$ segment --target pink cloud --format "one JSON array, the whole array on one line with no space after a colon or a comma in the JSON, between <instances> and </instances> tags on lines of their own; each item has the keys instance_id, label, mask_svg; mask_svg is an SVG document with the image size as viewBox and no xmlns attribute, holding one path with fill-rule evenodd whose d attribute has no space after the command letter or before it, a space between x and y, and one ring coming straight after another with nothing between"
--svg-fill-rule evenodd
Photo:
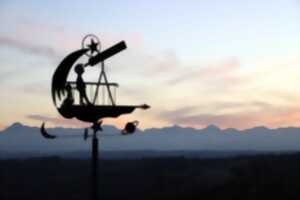
<instances>
[{"instance_id":1,"label":"pink cloud","mask_svg":"<svg viewBox=\"0 0 300 200\"><path fill-rule=\"evenodd\" d=\"M230 58L224 61L214 64L210 64L203 69L201 70L199 70L199 72L197 75L200 77L205 77L218 76L222 76L230 74L233 72L237 71L240 67L240 65L239 61L235 58Z\"/></svg>"},{"instance_id":2,"label":"pink cloud","mask_svg":"<svg viewBox=\"0 0 300 200\"><path fill-rule=\"evenodd\" d=\"M174 51L168 51L163 53L162 52L161 56L154 57L154 56L149 57L149 59L145 62L149 63L149 70L145 71L148 75L149 73L155 75L163 73L168 73L174 70L179 67L180 63L178 58Z\"/></svg>"},{"instance_id":3,"label":"pink cloud","mask_svg":"<svg viewBox=\"0 0 300 200\"><path fill-rule=\"evenodd\" d=\"M26 53L30 53L34 54L43 55L50 57L54 57L56 58L58 56L56 51L53 48L38 44L34 44L24 41L10 37L6 37L0 36L0 46L8 46L16 48Z\"/></svg>"},{"instance_id":4,"label":"pink cloud","mask_svg":"<svg viewBox=\"0 0 300 200\"><path fill-rule=\"evenodd\" d=\"M233 84L238 83L242 80L235 74L240 68L240 64L237 58L230 58L226 60L213 64L209 64L204 67L202 67L198 70L190 70L189 72L183 73L173 79L167 81L167 83L172 84L178 84L186 81L201 80L206 80L214 78L218 79L223 82L221 83L229 84Z\"/></svg>"},{"instance_id":5,"label":"pink cloud","mask_svg":"<svg viewBox=\"0 0 300 200\"><path fill-rule=\"evenodd\" d=\"M34 20L28 19L21 19L15 23L13 33L9 35L0 35L0 45L10 46L18 49L26 53L30 53L34 54L50 56L50 57L55 56L63 57L66 53L81 48L81 41L85 35L90 33L75 32L72 30L68 30L61 26L40 23ZM137 48L143 48L143 38L141 34L136 32L123 34L118 33L104 32L96 32L95 35L98 36L101 42L102 50L107 48L122 40L127 41L130 47Z\"/></svg>"}]
</instances>

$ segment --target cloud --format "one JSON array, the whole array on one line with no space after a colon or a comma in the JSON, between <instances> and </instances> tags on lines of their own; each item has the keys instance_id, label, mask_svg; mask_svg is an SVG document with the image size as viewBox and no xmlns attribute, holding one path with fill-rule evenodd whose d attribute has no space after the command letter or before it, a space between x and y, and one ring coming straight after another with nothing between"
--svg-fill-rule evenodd
<instances>
[{"instance_id":1,"label":"cloud","mask_svg":"<svg viewBox=\"0 0 300 200\"><path fill-rule=\"evenodd\" d=\"M250 125L246 122L250 122L253 121L252 117L250 116L242 116L236 113L232 114L220 114L216 113L212 114L208 113L197 113L199 109L195 106L191 106L187 107L181 107L183 108L163 112L158 116L162 119L172 123L172 124L176 124L185 126L196 127L200 128L212 124L218 125L220 127L238 127L236 128L244 127ZM231 104L232 107L235 104ZM219 105L220 107L223 105Z\"/></svg>"},{"instance_id":2,"label":"cloud","mask_svg":"<svg viewBox=\"0 0 300 200\"><path fill-rule=\"evenodd\" d=\"M180 65L181 64L175 52L170 50L161 53L160 56L150 56L147 62L149 63L148 69L146 71L147 74L151 74L156 75L163 73L168 73L173 71L177 69Z\"/></svg>"},{"instance_id":3,"label":"cloud","mask_svg":"<svg viewBox=\"0 0 300 200\"><path fill-rule=\"evenodd\" d=\"M226 102L212 103L215 110L211 109L211 112L206 112L202 113L198 111L198 107L194 106L184 107L177 109L169 111L165 111L159 114L159 118L173 124L176 124L184 126L199 127L199 128L208 126L206 125L214 124L220 127L225 128L232 128L232 127L241 129L250 128L257 126L279 127L284 126L300 126L300 105L292 105L288 106L278 105L274 105L267 102L253 101L255 102L247 102L243 103L239 102ZM226 112L226 110L232 108L239 110L240 111Z\"/></svg>"},{"instance_id":4,"label":"cloud","mask_svg":"<svg viewBox=\"0 0 300 200\"><path fill-rule=\"evenodd\" d=\"M239 128L244 127L250 125L249 123L253 123L253 118L250 116L241 116L230 114L219 114L221 115L215 114L198 114L200 115L186 116L180 117L175 120L175 123L182 124L195 127L201 127L206 126L210 124L214 124L219 126L222 127L235 127Z\"/></svg>"},{"instance_id":5,"label":"cloud","mask_svg":"<svg viewBox=\"0 0 300 200\"><path fill-rule=\"evenodd\" d=\"M44 81L37 81L35 82L30 82L32 83L22 85L22 87L20 87L21 90L28 94L43 95L49 94L50 92L50 86L49 82L48 84Z\"/></svg>"},{"instance_id":6,"label":"cloud","mask_svg":"<svg viewBox=\"0 0 300 200\"><path fill-rule=\"evenodd\" d=\"M216 111L233 110L247 110L248 112L264 110L271 110L275 107L273 105L267 102L259 101L244 102L230 101L232 102L224 101L214 102L211 103Z\"/></svg>"},{"instance_id":7,"label":"cloud","mask_svg":"<svg viewBox=\"0 0 300 200\"><path fill-rule=\"evenodd\" d=\"M168 121L178 125L194 127L200 128L205 127L208 125L213 124L223 128L232 128L230 127L239 128L246 128L256 126L260 124L264 123L258 119L260 118L258 118L252 114L248 113L243 113L237 114L239 113L229 114L194 114L190 115L186 113L187 114L181 114L172 116L170 112L169 114Z\"/></svg>"},{"instance_id":8,"label":"cloud","mask_svg":"<svg viewBox=\"0 0 300 200\"><path fill-rule=\"evenodd\" d=\"M47 46L40 45L35 43L30 43L17 39L10 37L8 37L0 36L0 46L6 46L15 48L25 53L29 53L37 55L41 55L46 56L52 58L56 58L58 57L58 53L52 48Z\"/></svg>"},{"instance_id":9,"label":"cloud","mask_svg":"<svg viewBox=\"0 0 300 200\"><path fill-rule=\"evenodd\" d=\"M75 119L65 119L61 117L52 117L44 115L34 114L30 115L25 116L29 119L41 121L46 122L48 122L56 126L63 127L81 128L88 127L89 125L89 123L85 123Z\"/></svg>"},{"instance_id":10,"label":"cloud","mask_svg":"<svg viewBox=\"0 0 300 200\"><path fill-rule=\"evenodd\" d=\"M56 62L63 58L67 54L77 49L81 49L81 41L85 35L90 33L83 33L79 31L70 30L64 26L57 24L56 25L49 23L42 23L35 19L26 17L21 18L17 18L10 24L14 24L10 28L10 34L0 33L0 46L6 46L15 48L25 53L29 53L37 55L46 56L54 58ZM101 51L109 47L122 40L126 39L130 43L130 47L138 48L142 48L143 44L143 38L141 34L134 32L123 34L118 33L106 32L102 31L102 32L93 33L98 36L101 41Z\"/></svg>"},{"instance_id":11,"label":"cloud","mask_svg":"<svg viewBox=\"0 0 300 200\"><path fill-rule=\"evenodd\" d=\"M14 75L16 71L15 70L12 70L3 72L1 70L0 77L0 83L3 83L8 80Z\"/></svg>"},{"instance_id":12,"label":"cloud","mask_svg":"<svg viewBox=\"0 0 300 200\"><path fill-rule=\"evenodd\" d=\"M188 107L183 107L178 109L165 111L159 114L159 117L165 118L171 120L177 120L175 119L179 116L191 114L190 113L194 110L198 108L195 106L190 106Z\"/></svg>"},{"instance_id":13,"label":"cloud","mask_svg":"<svg viewBox=\"0 0 300 200\"><path fill-rule=\"evenodd\" d=\"M240 69L240 63L238 59L236 58L227 58L225 61L221 61L213 64L209 64L205 66L199 67L198 68L200 69L189 70L187 73L186 70L185 70L176 77L167 81L167 83L171 85L175 84L179 84L188 81L195 81L213 79L218 79L224 83L235 83L240 81L240 78L234 74Z\"/></svg>"}]
</instances>

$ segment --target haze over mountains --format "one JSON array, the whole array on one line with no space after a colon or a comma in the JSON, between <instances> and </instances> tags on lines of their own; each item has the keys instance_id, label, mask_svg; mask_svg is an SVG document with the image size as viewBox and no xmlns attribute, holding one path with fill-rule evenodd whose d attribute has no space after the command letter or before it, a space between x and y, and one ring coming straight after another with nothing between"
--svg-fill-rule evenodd
<instances>
[{"instance_id":1,"label":"haze over mountains","mask_svg":"<svg viewBox=\"0 0 300 200\"><path fill-rule=\"evenodd\" d=\"M104 132L100 133L100 150L106 152L125 152L129 151L134 152L152 152L152 154L161 154L157 152L168 152L172 154L181 154L178 152L260 152L300 151L300 128L286 128L270 129L263 127L257 127L250 129L240 131L235 129L220 129L213 124L203 129L185 128L177 126L147 129L143 131L139 130L133 135L122 136L119 129L112 126L103 126ZM9 155L13 155L19 157L30 155L40 156L47 155L61 155L76 152L90 152L90 140L83 141L83 129L59 128L49 128L48 132L58 136L58 139L51 140L43 138L38 127L31 127L23 125L20 123L15 123L6 129L0 132L0 158L5 158Z\"/></svg>"}]
</instances>

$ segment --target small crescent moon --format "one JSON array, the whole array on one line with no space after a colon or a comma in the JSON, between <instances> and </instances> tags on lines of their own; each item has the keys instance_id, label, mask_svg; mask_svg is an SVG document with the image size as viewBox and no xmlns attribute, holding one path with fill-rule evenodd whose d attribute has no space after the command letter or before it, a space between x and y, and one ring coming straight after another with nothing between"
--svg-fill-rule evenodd
<instances>
[{"instance_id":1,"label":"small crescent moon","mask_svg":"<svg viewBox=\"0 0 300 200\"><path fill-rule=\"evenodd\" d=\"M56 138L56 136L48 134L45 129L45 122L43 122L41 126L40 133L41 131L42 136L46 138L47 139L52 139Z\"/></svg>"}]
</instances>

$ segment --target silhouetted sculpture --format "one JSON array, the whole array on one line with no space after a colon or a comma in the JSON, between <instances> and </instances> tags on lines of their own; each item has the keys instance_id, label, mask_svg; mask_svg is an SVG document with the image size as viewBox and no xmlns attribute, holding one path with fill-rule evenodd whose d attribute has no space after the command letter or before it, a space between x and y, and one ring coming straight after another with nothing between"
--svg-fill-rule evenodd
<instances>
[{"instance_id":1,"label":"silhouetted sculpture","mask_svg":"<svg viewBox=\"0 0 300 200\"><path fill-rule=\"evenodd\" d=\"M71 85L68 83L67 83L64 90L67 92L67 95L62 104L59 110L64 113L64 117L71 118L74 116L73 111L74 99Z\"/></svg>"},{"instance_id":2,"label":"silhouetted sculpture","mask_svg":"<svg viewBox=\"0 0 300 200\"><path fill-rule=\"evenodd\" d=\"M136 108L144 109L148 109L149 105L117 105L111 94L110 87L116 87L117 83L109 83L107 79L104 67L104 61L116 54L126 49L126 43L122 41L103 51L96 50L96 55L87 54L87 52L91 51L95 54L96 43L91 41L91 44L85 46L81 49L77 50L66 56L58 66L53 76L52 83L52 96L53 102L60 114L64 117L70 119L74 117L82 121L93 123L104 118L111 117L115 118L121 115L132 113ZM91 100L87 98L86 89L86 84L83 79L84 68L88 66L94 66L101 63L100 73L99 75L98 82L93 83L92 85L96 85L96 90ZM68 84L74 84L66 81L70 71L73 67L77 75L77 79L75 83L76 87L79 93L78 105L77 103L68 100L72 98L65 98L66 94L68 97L66 86ZM98 96L99 86L105 86L111 101L111 105L97 105L96 100ZM84 55L88 56L88 62L84 64L75 64ZM64 101L61 105L57 105L57 100L60 100L65 97ZM88 35L84 38L87 38L92 35ZM103 77L104 82L101 81ZM70 93L69 97L71 97L71 91ZM92 37L96 39L96 36ZM90 106L86 106L87 103Z\"/></svg>"},{"instance_id":3,"label":"silhouetted sculpture","mask_svg":"<svg viewBox=\"0 0 300 200\"><path fill-rule=\"evenodd\" d=\"M77 74L76 85L76 89L78 90L80 98L80 105L89 104L91 104L88 99L86 95L86 86L84 81L83 80L82 75L84 72L84 68L83 64L77 64L75 67L75 71ZM84 102L85 100L85 104Z\"/></svg>"},{"instance_id":4,"label":"silhouetted sculpture","mask_svg":"<svg viewBox=\"0 0 300 200\"><path fill-rule=\"evenodd\" d=\"M73 105L74 101L73 93L72 92L72 88L70 84L67 84L66 86L67 96L64 101L63 104L69 106Z\"/></svg>"}]
</instances>

